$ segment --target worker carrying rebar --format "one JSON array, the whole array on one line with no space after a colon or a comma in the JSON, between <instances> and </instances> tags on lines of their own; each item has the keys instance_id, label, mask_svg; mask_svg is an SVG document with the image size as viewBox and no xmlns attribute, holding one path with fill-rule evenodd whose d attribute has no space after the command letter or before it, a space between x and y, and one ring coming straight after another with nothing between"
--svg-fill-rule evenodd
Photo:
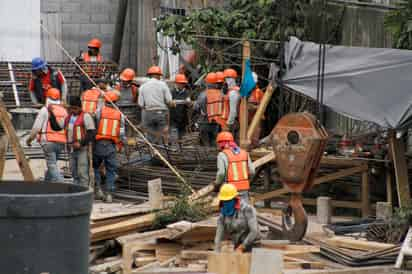
<instances>
[{"instance_id":1,"label":"worker carrying rebar","mask_svg":"<svg viewBox=\"0 0 412 274\"><path fill-rule=\"evenodd\" d=\"M97 187L96 194L96 198L100 199L103 198L106 202L111 203L112 201L112 194L115 189L115 183L119 166L117 158L117 149L121 150L121 147L127 145L127 141L125 133L125 120L123 114L112 106L110 102L114 103L118 101L119 97L117 93L113 91L109 91L105 93L106 104L97 113L96 117L98 128L97 126L96 142L93 157L93 165L95 177L95 182ZM106 171L106 193L103 193L101 186L101 175L99 169L103 163Z\"/></svg>"},{"instance_id":2,"label":"worker carrying rebar","mask_svg":"<svg viewBox=\"0 0 412 274\"><path fill-rule=\"evenodd\" d=\"M223 100L223 113L222 117L226 122L222 129L226 131L230 131L237 140L239 128L238 117L239 105L241 97L239 91L241 90L237 84L236 80L238 76L236 70L230 68L224 70L225 86L225 94Z\"/></svg>"},{"instance_id":3,"label":"worker carrying rebar","mask_svg":"<svg viewBox=\"0 0 412 274\"><path fill-rule=\"evenodd\" d=\"M95 80L104 76L105 68L103 61L102 54L101 56L100 51L102 44L100 40L96 38L92 38L88 43L88 48L87 52L81 52L80 56L77 59L78 62L83 62L82 69L87 73L89 77ZM83 91L90 89L94 86L88 77L82 73L80 73L80 90Z\"/></svg>"},{"instance_id":4,"label":"worker carrying rebar","mask_svg":"<svg viewBox=\"0 0 412 274\"><path fill-rule=\"evenodd\" d=\"M46 93L46 104L40 110L33 125L30 135L26 141L27 146L31 146L32 141L37 137L37 140L42 147L46 159L47 169L45 175L45 182L64 182L64 179L57 165L57 159L62 152L67 141L66 132L64 129L64 123L68 115L68 114L61 102L60 91L55 88L50 88Z\"/></svg>"},{"instance_id":5,"label":"worker carrying rebar","mask_svg":"<svg viewBox=\"0 0 412 274\"><path fill-rule=\"evenodd\" d=\"M39 57L32 58L32 67L31 65L32 75L29 84L29 88L31 99L34 104L45 104L46 98L46 92L51 88L56 88L59 92L59 96L65 103L67 96L67 85L66 80L63 74L60 70L56 69L49 65L47 63L45 60Z\"/></svg>"},{"instance_id":6,"label":"worker carrying rebar","mask_svg":"<svg viewBox=\"0 0 412 274\"><path fill-rule=\"evenodd\" d=\"M217 157L217 172L214 184L216 189L220 188L222 184L233 184L239 193L239 196L242 202L248 203L249 201L250 180L255 174L255 169L247 151L240 148L235 142L233 136L230 132L225 131L218 133L216 140L218 149L220 150Z\"/></svg>"},{"instance_id":7,"label":"worker carrying rebar","mask_svg":"<svg viewBox=\"0 0 412 274\"><path fill-rule=\"evenodd\" d=\"M221 90L217 88L217 77L216 73L211 72L206 75L205 79L206 89L201 92L198 97L195 103L194 108L195 112L201 113L199 117L198 122L200 133L201 144L205 146L211 146L211 147L216 145L216 137L220 130L225 124L225 122L222 118L223 112L223 95Z\"/></svg>"},{"instance_id":8,"label":"worker carrying rebar","mask_svg":"<svg viewBox=\"0 0 412 274\"><path fill-rule=\"evenodd\" d=\"M220 189L218 196L220 209L220 214L217 221L217 226L215 238L215 252L221 252L221 242L225 239L225 235L229 235L236 251L241 253L246 252L250 252L254 244L259 238L259 231L256 210L251 204L241 202L236 187L231 184L224 184Z\"/></svg>"},{"instance_id":9,"label":"worker carrying rebar","mask_svg":"<svg viewBox=\"0 0 412 274\"><path fill-rule=\"evenodd\" d=\"M170 109L170 118L172 127L177 131L177 139L181 140L186 133L189 122L189 110L192 105L191 96L190 92L188 88L188 80L184 74L177 74L175 78L175 86L172 90L172 99L176 102L176 107Z\"/></svg>"},{"instance_id":10,"label":"worker carrying rebar","mask_svg":"<svg viewBox=\"0 0 412 274\"><path fill-rule=\"evenodd\" d=\"M253 78L256 85L255 87L248 98L248 118L249 124L250 124L263 98L264 93L263 92L259 87L258 82L258 76L254 71L253 74ZM251 148L256 148L259 144L260 137L262 128L262 120L260 120L252 136L251 141Z\"/></svg>"},{"instance_id":11,"label":"worker carrying rebar","mask_svg":"<svg viewBox=\"0 0 412 274\"><path fill-rule=\"evenodd\" d=\"M147 70L147 76L151 78L140 87L138 97L138 104L142 110L142 124L147 133L147 137L151 142L159 144L169 144L169 107L176 107L169 88L165 82L161 80L163 74L161 68L157 66L152 66Z\"/></svg>"},{"instance_id":12,"label":"worker carrying rebar","mask_svg":"<svg viewBox=\"0 0 412 274\"><path fill-rule=\"evenodd\" d=\"M89 168L88 149L89 144L94 142L96 133L96 129L93 117L89 113L82 111L82 103L80 97L76 96L69 97L69 115L65 122L65 127L67 134L67 141L70 153L70 163L73 181L73 183L83 186L88 187L89 183Z\"/></svg>"}]
</instances>

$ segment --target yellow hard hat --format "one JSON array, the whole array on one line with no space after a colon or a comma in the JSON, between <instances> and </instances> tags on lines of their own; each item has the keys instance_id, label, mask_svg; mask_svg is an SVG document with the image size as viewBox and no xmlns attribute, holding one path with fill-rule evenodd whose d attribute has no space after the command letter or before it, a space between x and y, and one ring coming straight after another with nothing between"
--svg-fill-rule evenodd
<instances>
[{"instance_id":1,"label":"yellow hard hat","mask_svg":"<svg viewBox=\"0 0 412 274\"><path fill-rule=\"evenodd\" d=\"M228 201L234 199L238 194L236 187L232 184L225 183L227 184L223 184L219 191L218 198L221 201Z\"/></svg>"}]
</instances>

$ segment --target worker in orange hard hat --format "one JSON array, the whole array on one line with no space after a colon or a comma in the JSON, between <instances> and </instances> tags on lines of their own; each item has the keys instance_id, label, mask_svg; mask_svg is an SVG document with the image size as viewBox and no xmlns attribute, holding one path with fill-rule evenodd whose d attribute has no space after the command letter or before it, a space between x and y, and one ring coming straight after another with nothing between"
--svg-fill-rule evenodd
<instances>
[{"instance_id":1,"label":"worker in orange hard hat","mask_svg":"<svg viewBox=\"0 0 412 274\"><path fill-rule=\"evenodd\" d=\"M222 184L227 183L234 185L239 193L240 200L247 203L249 198L248 194L250 187L250 179L255 175L255 170L249 155L247 151L242 149L235 143L233 135L230 132L225 131L218 133L216 140L217 146L220 151L217 158L217 167L218 169L214 183L216 188L220 188Z\"/></svg>"},{"instance_id":2,"label":"worker in orange hard hat","mask_svg":"<svg viewBox=\"0 0 412 274\"><path fill-rule=\"evenodd\" d=\"M201 114L198 121L200 132L201 144L207 146L214 146L215 144L216 136L220 130L221 127L225 125L224 121L222 119L223 99L223 95L221 90L217 88L217 76L215 72L211 72L206 75L205 80L206 89L201 92L198 97L195 104L195 111Z\"/></svg>"},{"instance_id":3,"label":"worker in orange hard hat","mask_svg":"<svg viewBox=\"0 0 412 274\"><path fill-rule=\"evenodd\" d=\"M227 91L224 96L223 103L223 113L222 117L226 122L222 130L229 130L237 139L239 127L238 119L238 114L240 99L240 92L239 94L240 89L236 81L238 77L236 70L229 68L224 70L225 86L225 90Z\"/></svg>"},{"instance_id":4,"label":"worker in orange hard hat","mask_svg":"<svg viewBox=\"0 0 412 274\"><path fill-rule=\"evenodd\" d=\"M177 139L180 140L185 134L187 130L187 127L189 123L189 110L192 104L191 97L191 93L188 87L188 80L184 74L177 74L175 77L175 87L171 90L172 95L172 99L176 102L176 107L170 109L170 119L172 128L177 131Z\"/></svg>"},{"instance_id":5,"label":"worker in orange hard hat","mask_svg":"<svg viewBox=\"0 0 412 274\"><path fill-rule=\"evenodd\" d=\"M176 106L173 100L169 87L161 78L163 74L161 68L157 66L153 66L148 69L147 74L150 79L139 88L138 100L138 104L142 109L142 124L146 131L148 139L158 144L169 144L169 107L174 107Z\"/></svg>"},{"instance_id":6,"label":"worker in orange hard hat","mask_svg":"<svg viewBox=\"0 0 412 274\"><path fill-rule=\"evenodd\" d=\"M104 76L105 68L103 63L103 59L100 53L100 51L102 44L100 40L96 38L92 38L88 43L88 48L87 52L81 52L80 56L77 60L84 63L82 66L82 68L88 75L93 80L100 78ZM92 88L93 86L92 82L80 71L80 82L81 86L80 87L82 91Z\"/></svg>"},{"instance_id":7,"label":"worker in orange hard hat","mask_svg":"<svg viewBox=\"0 0 412 274\"><path fill-rule=\"evenodd\" d=\"M59 90L55 88L49 88L46 93L46 104L40 110L33 125L30 135L26 141L27 146L31 146L32 141L37 137L38 143L42 146L46 160L47 168L45 175L45 181L50 182L58 182L63 183L64 181L63 177L59 170L57 163L58 156L63 152L65 145L67 141L64 126L65 119L67 118L68 114L61 101L61 95Z\"/></svg>"},{"instance_id":8,"label":"worker in orange hard hat","mask_svg":"<svg viewBox=\"0 0 412 274\"><path fill-rule=\"evenodd\" d=\"M118 102L119 98L117 93L113 91L109 91L105 93L105 105L98 112L96 116L97 131L96 138L96 143L93 158L93 165L98 196L102 195L101 184L101 176L99 168L103 162L106 172L106 195L103 195L105 201L109 203L112 202L112 194L115 189L115 183L119 166L117 159L117 148L122 147L118 145L127 145L127 139L125 133L125 120L123 114L113 107L112 103Z\"/></svg>"},{"instance_id":9,"label":"worker in orange hard hat","mask_svg":"<svg viewBox=\"0 0 412 274\"><path fill-rule=\"evenodd\" d=\"M217 82L217 87L218 89L222 89L225 81L224 73L221 71L217 71L219 72L216 72L217 81L216 84Z\"/></svg>"},{"instance_id":10,"label":"worker in orange hard hat","mask_svg":"<svg viewBox=\"0 0 412 274\"><path fill-rule=\"evenodd\" d=\"M138 90L138 85L135 80L136 74L134 70L130 68L126 68L121 72L120 77L120 83L114 88L119 91L120 91L120 98L118 102L118 106L134 104L137 102Z\"/></svg>"}]
</instances>

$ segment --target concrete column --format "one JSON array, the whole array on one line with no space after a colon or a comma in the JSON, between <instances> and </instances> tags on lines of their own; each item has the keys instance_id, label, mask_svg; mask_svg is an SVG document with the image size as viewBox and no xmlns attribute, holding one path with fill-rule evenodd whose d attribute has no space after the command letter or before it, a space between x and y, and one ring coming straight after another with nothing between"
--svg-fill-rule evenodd
<instances>
[{"instance_id":1,"label":"concrete column","mask_svg":"<svg viewBox=\"0 0 412 274\"><path fill-rule=\"evenodd\" d=\"M318 197L317 200L317 219L319 224L329 224L331 221L332 212L331 199L330 197Z\"/></svg>"}]
</instances>

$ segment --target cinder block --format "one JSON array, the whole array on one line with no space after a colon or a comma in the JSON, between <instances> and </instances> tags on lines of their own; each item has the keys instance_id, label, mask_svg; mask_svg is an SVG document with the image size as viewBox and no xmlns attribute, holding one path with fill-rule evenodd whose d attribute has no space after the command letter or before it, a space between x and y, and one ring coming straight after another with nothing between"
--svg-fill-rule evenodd
<instances>
[{"instance_id":1,"label":"cinder block","mask_svg":"<svg viewBox=\"0 0 412 274\"><path fill-rule=\"evenodd\" d=\"M59 2L47 2L41 1L41 7L40 9L42 13L60 12L61 7L61 3Z\"/></svg>"},{"instance_id":2,"label":"cinder block","mask_svg":"<svg viewBox=\"0 0 412 274\"><path fill-rule=\"evenodd\" d=\"M71 15L71 19L72 23L84 24L88 24L90 21L90 16L89 14L81 13L72 13Z\"/></svg>"},{"instance_id":3,"label":"cinder block","mask_svg":"<svg viewBox=\"0 0 412 274\"><path fill-rule=\"evenodd\" d=\"M110 17L106 14L102 14L92 13L90 16L90 22L93 23L101 24L110 23Z\"/></svg>"},{"instance_id":4,"label":"cinder block","mask_svg":"<svg viewBox=\"0 0 412 274\"><path fill-rule=\"evenodd\" d=\"M79 33L80 33L80 24L62 24L62 34L66 39L76 41L75 39L77 38Z\"/></svg>"},{"instance_id":5,"label":"cinder block","mask_svg":"<svg viewBox=\"0 0 412 274\"><path fill-rule=\"evenodd\" d=\"M99 25L97 24L81 24L80 34L85 34L93 37L98 35L99 33Z\"/></svg>"},{"instance_id":6,"label":"cinder block","mask_svg":"<svg viewBox=\"0 0 412 274\"><path fill-rule=\"evenodd\" d=\"M78 3L70 1L63 1L62 4L61 11L64 12L75 14L77 14L81 11L81 7L80 3Z\"/></svg>"},{"instance_id":7,"label":"cinder block","mask_svg":"<svg viewBox=\"0 0 412 274\"><path fill-rule=\"evenodd\" d=\"M103 34L113 34L115 29L115 25L113 24L100 24L100 33Z\"/></svg>"},{"instance_id":8,"label":"cinder block","mask_svg":"<svg viewBox=\"0 0 412 274\"><path fill-rule=\"evenodd\" d=\"M65 24L72 23L71 16L71 14L69 13L60 13L61 18L62 22L62 24Z\"/></svg>"},{"instance_id":9,"label":"cinder block","mask_svg":"<svg viewBox=\"0 0 412 274\"><path fill-rule=\"evenodd\" d=\"M117 11L115 7L111 1L107 0L90 0L92 4L92 10L97 13L100 13L109 14L113 12L116 13Z\"/></svg>"}]
</instances>

